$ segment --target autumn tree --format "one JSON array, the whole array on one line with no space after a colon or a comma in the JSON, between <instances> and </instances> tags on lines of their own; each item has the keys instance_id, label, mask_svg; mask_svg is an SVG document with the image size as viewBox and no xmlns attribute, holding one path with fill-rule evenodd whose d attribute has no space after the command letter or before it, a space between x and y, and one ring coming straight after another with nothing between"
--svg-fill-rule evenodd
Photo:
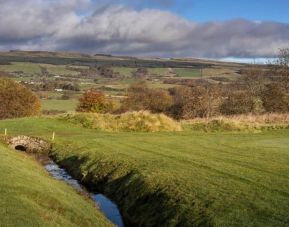
<instances>
[{"instance_id":1,"label":"autumn tree","mask_svg":"<svg viewBox=\"0 0 289 227\"><path fill-rule=\"evenodd\" d=\"M38 115L41 109L41 105L39 100L37 96L30 90L24 86L13 81L13 80L5 78L0 78L0 119L12 118L25 117L29 116Z\"/></svg>"},{"instance_id":2,"label":"autumn tree","mask_svg":"<svg viewBox=\"0 0 289 227\"><path fill-rule=\"evenodd\" d=\"M253 112L254 102L252 96L248 95L247 91L245 90L235 90L231 89L230 92L221 105L220 110L221 113L225 115L248 114L247 113Z\"/></svg>"},{"instance_id":3,"label":"autumn tree","mask_svg":"<svg viewBox=\"0 0 289 227\"><path fill-rule=\"evenodd\" d=\"M285 112L289 111L289 99L288 95L284 89L278 82L278 84L270 83L272 84L268 84L262 94L263 105L267 113L268 112Z\"/></svg>"},{"instance_id":4,"label":"autumn tree","mask_svg":"<svg viewBox=\"0 0 289 227\"><path fill-rule=\"evenodd\" d=\"M82 112L87 112L102 113L106 113L112 110L113 109L113 105L111 101L112 100L107 99L103 93L93 90L87 90L79 100L79 105L78 103L77 111Z\"/></svg>"},{"instance_id":5,"label":"autumn tree","mask_svg":"<svg viewBox=\"0 0 289 227\"><path fill-rule=\"evenodd\" d=\"M173 98L173 104L171 108L171 114L174 118L181 119L179 118L189 119L197 117L210 117L218 114L219 110L219 106L221 101L221 96L220 89L218 85L199 85L201 86L188 87L184 86L171 89L170 88L170 92Z\"/></svg>"},{"instance_id":6,"label":"autumn tree","mask_svg":"<svg viewBox=\"0 0 289 227\"><path fill-rule=\"evenodd\" d=\"M172 104L172 98L169 94L168 91L160 89L152 89L148 88L145 82L141 82L132 85L128 88L126 101L125 99L122 106L122 110L124 111L135 110L133 111L145 110L149 110L154 113L166 112L168 109Z\"/></svg>"}]
</instances>

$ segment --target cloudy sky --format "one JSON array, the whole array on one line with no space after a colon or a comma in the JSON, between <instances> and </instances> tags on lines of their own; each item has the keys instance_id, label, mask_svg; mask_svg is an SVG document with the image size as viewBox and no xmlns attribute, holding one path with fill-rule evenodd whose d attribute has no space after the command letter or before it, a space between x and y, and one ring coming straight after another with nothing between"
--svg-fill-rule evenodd
<instances>
[{"instance_id":1,"label":"cloudy sky","mask_svg":"<svg viewBox=\"0 0 289 227\"><path fill-rule=\"evenodd\" d=\"M9 50L14 49L29 50L70 51L94 54L99 53L138 56L177 57L222 58L259 58L274 57L280 48L289 47L289 0L244 0L240 1L226 0L133 0L0 0L0 50Z\"/></svg>"}]
</instances>

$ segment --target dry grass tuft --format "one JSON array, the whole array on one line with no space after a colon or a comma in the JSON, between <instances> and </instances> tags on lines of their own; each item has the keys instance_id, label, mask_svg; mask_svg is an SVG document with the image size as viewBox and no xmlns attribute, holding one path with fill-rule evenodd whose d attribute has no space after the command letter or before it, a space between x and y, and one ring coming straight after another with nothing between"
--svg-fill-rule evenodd
<instances>
[{"instance_id":1,"label":"dry grass tuft","mask_svg":"<svg viewBox=\"0 0 289 227\"><path fill-rule=\"evenodd\" d=\"M84 113L68 114L60 118L64 119L72 123L81 125L84 127L89 128L98 129L102 131L117 132L121 131L130 132L161 132L182 131L181 124L180 124L167 116L163 114L152 114L147 111L142 111L138 112L129 112L119 115L106 114L88 113Z\"/></svg>"},{"instance_id":2,"label":"dry grass tuft","mask_svg":"<svg viewBox=\"0 0 289 227\"><path fill-rule=\"evenodd\" d=\"M259 132L265 130L282 129L289 128L289 114L279 114L273 113L271 114L255 115L251 114L247 115L223 116L213 117L208 119L204 118L197 118L190 120L181 122L183 126L194 130L211 131L240 131Z\"/></svg>"}]
</instances>

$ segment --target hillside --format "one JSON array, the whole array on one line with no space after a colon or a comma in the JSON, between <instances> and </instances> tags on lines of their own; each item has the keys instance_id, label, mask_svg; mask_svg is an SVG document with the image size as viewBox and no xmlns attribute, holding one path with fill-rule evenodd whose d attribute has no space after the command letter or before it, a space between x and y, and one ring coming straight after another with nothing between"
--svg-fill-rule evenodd
<instances>
[{"instance_id":1,"label":"hillside","mask_svg":"<svg viewBox=\"0 0 289 227\"><path fill-rule=\"evenodd\" d=\"M66 184L52 179L36 161L32 158L24 154L16 152L6 148L1 142L0 147L0 226L13 226L17 227L28 226L76 226L113 226L100 212L91 201L79 194Z\"/></svg>"},{"instance_id":2,"label":"hillside","mask_svg":"<svg viewBox=\"0 0 289 227\"><path fill-rule=\"evenodd\" d=\"M13 79L25 85L37 93L42 100L43 108L43 113L54 113L71 111L75 110L77 100L82 92L88 89L95 89L100 91L113 98L114 102L118 105L126 94L127 88L132 84L141 81L146 81L149 87L154 88L168 89L174 87L182 85L215 84L221 83L228 84L232 83L240 77L242 70L246 69L248 65L242 64L195 59L170 59L138 58L102 55L86 55L75 53L30 51L32 52L18 51L13 51L9 52L0 52L0 75L8 72Z\"/></svg>"}]
</instances>

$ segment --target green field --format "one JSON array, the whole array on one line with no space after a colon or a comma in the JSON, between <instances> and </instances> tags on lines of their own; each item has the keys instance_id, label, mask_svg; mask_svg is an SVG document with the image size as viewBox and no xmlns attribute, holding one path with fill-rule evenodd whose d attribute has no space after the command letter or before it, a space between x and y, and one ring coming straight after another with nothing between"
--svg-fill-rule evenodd
<instances>
[{"instance_id":1,"label":"green field","mask_svg":"<svg viewBox=\"0 0 289 227\"><path fill-rule=\"evenodd\" d=\"M90 226L112 226L90 200L80 195L69 186L62 182L52 179L40 165L30 157L24 154L18 153L7 148L0 142L0 226L12 226L16 227L29 226L37 227L48 226L81 226L85 227Z\"/></svg>"},{"instance_id":2,"label":"green field","mask_svg":"<svg viewBox=\"0 0 289 227\"><path fill-rule=\"evenodd\" d=\"M50 74L59 75L72 75L74 76L79 74L79 72L72 70L69 69L65 66L67 65L57 65L43 64L39 64L39 66L44 67L45 67Z\"/></svg>"},{"instance_id":3,"label":"green field","mask_svg":"<svg viewBox=\"0 0 289 227\"><path fill-rule=\"evenodd\" d=\"M37 118L0 121L0 129L8 128L9 133L14 135L23 134L50 138L52 132L56 131L56 139L52 154L59 163L69 169L72 174L81 178L84 182L92 184L118 202L125 219L135 224L144 223L148 226L288 226L289 220L289 130L278 130L259 133L206 133L190 131L175 133L108 133L82 128L67 123L62 120Z\"/></svg>"},{"instance_id":4,"label":"green field","mask_svg":"<svg viewBox=\"0 0 289 227\"><path fill-rule=\"evenodd\" d=\"M132 76L132 72L136 70L135 68L123 67L112 67L113 71L116 72L121 73L119 74L126 77L130 77Z\"/></svg>"},{"instance_id":5,"label":"green field","mask_svg":"<svg viewBox=\"0 0 289 227\"><path fill-rule=\"evenodd\" d=\"M41 68L40 70L39 64L24 62L14 62L10 64L12 65L0 65L0 71L11 72L22 72L27 75L34 75L42 73L41 72Z\"/></svg>"},{"instance_id":6,"label":"green field","mask_svg":"<svg viewBox=\"0 0 289 227\"><path fill-rule=\"evenodd\" d=\"M78 100L74 99L66 100L61 100L51 99L49 100L41 100L42 106L42 110L50 110L67 111L75 111L75 110L77 106Z\"/></svg>"},{"instance_id":7,"label":"green field","mask_svg":"<svg viewBox=\"0 0 289 227\"><path fill-rule=\"evenodd\" d=\"M195 69L187 68L188 69L184 68L178 68L174 69L174 70L178 77L200 77L201 75L199 70Z\"/></svg>"}]
</instances>

